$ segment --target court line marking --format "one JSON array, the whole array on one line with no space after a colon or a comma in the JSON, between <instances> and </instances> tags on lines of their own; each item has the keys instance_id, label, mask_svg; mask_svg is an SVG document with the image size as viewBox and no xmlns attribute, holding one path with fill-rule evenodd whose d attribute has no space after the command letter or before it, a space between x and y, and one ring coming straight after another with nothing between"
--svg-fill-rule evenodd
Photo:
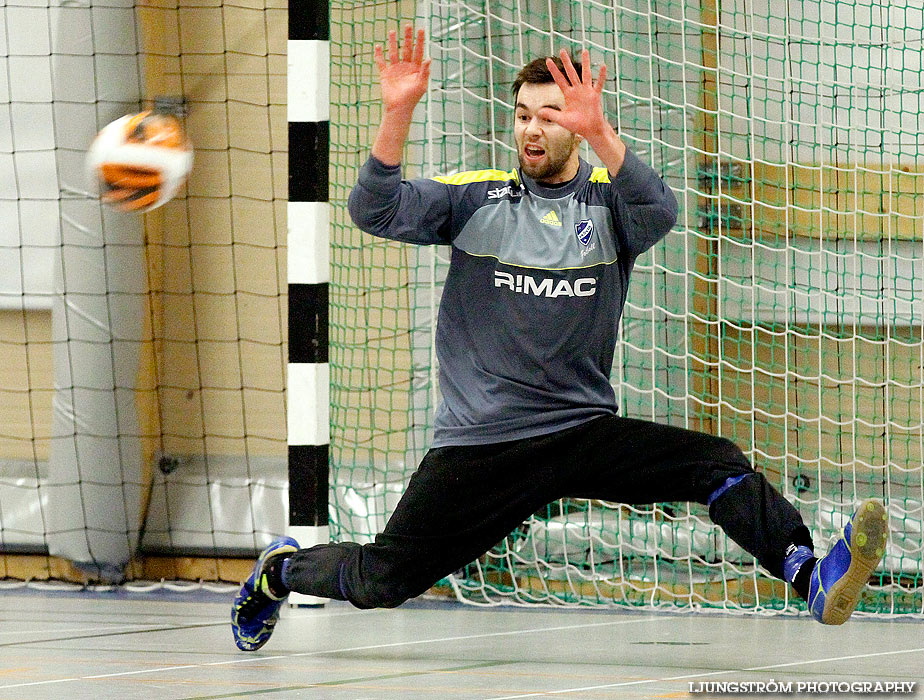
<instances>
[{"instance_id":1,"label":"court line marking","mask_svg":"<svg viewBox=\"0 0 924 700\"><path fill-rule=\"evenodd\" d=\"M522 698L542 697L622 687L700 678L738 673L772 670L776 669L820 663L912 653L924 652L924 646L919 648L867 653L790 662L761 666L707 672L651 679L647 679L592 686L544 691L492 697L484 700L518 700Z\"/></svg>"},{"instance_id":2,"label":"court line marking","mask_svg":"<svg viewBox=\"0 0 924 700\"><path fill-rule=\"evenodd\" d=\"M70 607L36 609L8 608L0 607L0 613L14 616L9 618L0 617L0 621L10 621L14 618L18 620L23 618L25 612L32 618L43 621L56 620L62 615L91 619L111 617L111 613L107 611L94 612L77 609ZM152 618L151 612L135 612L128 610L120 610L118 616L128 618ZM165 613L158 617L179 618L201 617L210 619L213 615L176 613Z\"/></svg>"},{"instance_id":3,"label":"court line marking","mask_svg":"<svg viewBox=\"0 0 924 700\"><path fill-rule=\"evenodd\" d=\"M447 674L462 671L480 669L522 663L518 661L493 661L450 667L442 667L415 671L399 672L359 678L353 678L302 685L282 686L280 687L229 693L217 695L201 695L185 697L179 700L218 700L227 698L248 697L255 695L265 695L280 692L355 684L433 674Z\"/></svg>"},{"instance_id":4,"label":"court line marking","mask_svg":"<svg viewBox=\"0 0 924 700\"><path fill-rule=\"evenodd\" d=\"M98 630L108 630L93 634L75 634L67 636L42 639L29 639L16 642L0 642L0 648L57 642L84 639L147 633L148 632L176 631L200 628L225 626L231 623L224 621L213 621L184 625L165 626L161 623L134 623L118 625L113 628L101 627L89 628L89 631ZM360 614L362 611L350 611L348 612L334 612L320 615L316 617L331 617ZM2 634L18 634L18 632L3 632ZM136 629L132 627L145 627L145 629ZM116 631L123 627L124 631Z\"/></svg>"},{"instance_id":5,"label":"court line marking","mask_svg":"<svg viewBox=\"0 0 924 700\"><path fill-rule=\"evenodd\" d=\"M81 628L81 633L94 632L101 632L108 631L109 634L118 635L121 630L153 631L162 627L163 623L152 622L140 623L127 623L85 628ZM61 633L63 630L61 625L57 627L42 629L31 629L28 633ZM0 631L0 637L18 635L22 637L24 633L20 630L10 630L8 631ZM25 641L10 643L4 643L0 642L0 646L4 646L28 644L32 640L23 640ZM71 637L66 638L57 638L49 640L33 640L37 642L52 641L60 641L63 639L70 639ZM66 623L75 626L81 624L78 622L70 622ZM82 638L82 634L73 638ZM140 630L138 628L149 628Z\"/></svg>"},{"instance_id":6,"label":"court line marking","mask_svg":"<svg viewBox=\"0 0 924 700\"><path fill-rule=\"evenodd\" d=\"M0 685L0 689L46 685L86 680L94 680L162 672L255 662L263 663L269 661L390 648L498 637L544 632L556 632L579 629L606 627L645 622L676 621L672 616L653 616L594 623L588 623L503 631L488 633L402 641L388 643L290 653L267 656L249 656L240 658L195 664L173 665L155 668L91 675L69 677L39 681ZM339 614L369 614L365 610Z\"/></svg>"},{"instance_id":7,"label":"court line marking","mask_svg":"<svg viewBox=\"0 0 924 700\"><path fill-rule=\"evenodd\" d=\"M145 629L127 629L120 631L112 631L89 634L82 634L40 639L32 639L14 642L0 642L0 648L4 648L56 642L117 636L123 636L156 632L178 631L209 627L214 627L229 624L225 622L211 622L177 626L149 626Z\"/></svg>"}]
</instances>

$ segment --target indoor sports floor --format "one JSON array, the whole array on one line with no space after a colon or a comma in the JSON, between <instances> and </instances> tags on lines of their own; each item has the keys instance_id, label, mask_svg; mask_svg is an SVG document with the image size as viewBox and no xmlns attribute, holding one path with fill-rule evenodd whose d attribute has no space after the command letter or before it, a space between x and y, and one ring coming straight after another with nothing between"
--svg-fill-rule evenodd
<instances>
[{"instance_id":1,"label":"indoor sports floor","mask_svg":"<svg viewBox=\"0 0 924 700\"><path fill-rule=\"evenodd\" d=\"M57 593L22 588L0 591L0 700L67 698L158 698L340 698L354 700L425 698L503 699L549 697L574 698L637 698L718 697L713 693L689 693L709 682L771 681L796 682L924 681L924 638L921 621L880 621L856 618L840 628L825 628L807 618L607 611L483 609L442 602L410 604L395 610L359 611L344 603L290 610L265 648L249 655L234 648L228 622L230 596L202 591L186 593Z\"/></svg>"}]
</instances>

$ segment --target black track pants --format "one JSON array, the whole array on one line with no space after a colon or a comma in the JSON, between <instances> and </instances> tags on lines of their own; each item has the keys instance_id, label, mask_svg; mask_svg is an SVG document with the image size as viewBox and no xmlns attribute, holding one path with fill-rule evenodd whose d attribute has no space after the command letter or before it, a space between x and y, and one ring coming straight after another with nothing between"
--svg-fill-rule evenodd
<instances>
[{"instance_id":1,"label":"black track pants","mask_svg":"<svg viewBox=\"0 0 924 700\"><path fill-rule=\"evenodd\" d=\"M387 525L372 544L338 543L300 550L290 558L285 580L295 592L349 601L360 608L393 607L424 592L437 581L481 556L542 507L561 498L570 497L636 504L690 501L704 503L730 478L747 475L712 501L709 510L711 519L776 577L782 577L782 556L789 542L812 544L798 511L754 471L740 449L727 439L646 421L613 416L600 418L554 434L491 445L435 448L426 454Z\"/></svg>"}]
</instances>

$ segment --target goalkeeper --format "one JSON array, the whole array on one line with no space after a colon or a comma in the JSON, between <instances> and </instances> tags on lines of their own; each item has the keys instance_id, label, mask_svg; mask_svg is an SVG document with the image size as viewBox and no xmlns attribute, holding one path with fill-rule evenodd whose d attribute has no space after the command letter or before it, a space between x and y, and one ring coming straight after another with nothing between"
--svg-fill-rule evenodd
<instances>
[{"instance_id":1,"label":"goalkeeper","mask_svg":"<svg viewBox=\"0 0 924 700\"><path fill-rule=\"evenodd\" d=\"M434 441L384 529L370 545L342 542L301 549L291 537L277 540L264 551L233 605L232 626L238 647L255 651L268 640L288 591L347 601L360 608L396 607L483 554L543 506L565 496L639 504L686 501L708 504L710 517L770 573L791 583L820 622L840 625L852 614L866 580L884 553L887 525L884 507L876 501L863 502L830 553L816 560L810 535L797 510L752 467L740 449L726 438L619 416L609 377L628 283L636 258L669 233L677 218L676 198L660 177L629 150L605 118L602 105L605 65L594 81L587 50L576 67L567 54L534 60L521 70L513 84L515 136L519 167L509 171L481 170L402 182L401 157L415 107L427 88L431 61L424 59L424 33L407 26L402 48L391 31L387 57L376 47L383 104L382 123L349 201L351 216L360 228L374 235L408 243L450 246L451 262L440 305L436 339L442 399L435 418ZM578 156L585 140L605 167L595 168Z\"/></svg>"}]
</instances>

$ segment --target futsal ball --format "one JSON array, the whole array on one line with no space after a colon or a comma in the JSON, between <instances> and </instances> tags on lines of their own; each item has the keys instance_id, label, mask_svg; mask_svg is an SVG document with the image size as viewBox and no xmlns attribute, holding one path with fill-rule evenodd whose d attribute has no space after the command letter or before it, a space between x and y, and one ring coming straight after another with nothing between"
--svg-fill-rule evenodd
<instances>
[{"instance_id":1,"label":"futsal ball","mask_svg":"<svg viewBox=\"0 0 924 700\"><path fill-rule=\"evenodd\" d=\"M102 129L92 143L87 155L87 166L91 176L98 184L101 201L120 211L142 213L162 205L171 199L183 185L192 168L193 148L177 115L154 109L121 117Z\"/></svg>"}]
</instances>

